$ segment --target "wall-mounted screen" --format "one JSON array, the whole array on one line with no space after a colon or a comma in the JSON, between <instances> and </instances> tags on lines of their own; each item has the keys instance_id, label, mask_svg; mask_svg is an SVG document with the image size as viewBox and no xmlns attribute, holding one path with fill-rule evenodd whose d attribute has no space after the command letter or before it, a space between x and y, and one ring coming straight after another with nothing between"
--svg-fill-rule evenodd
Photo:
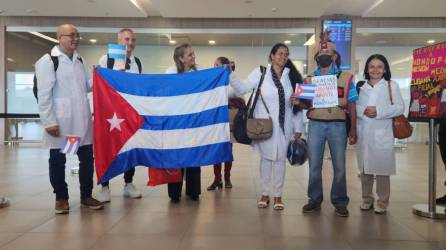
<instances>
[{"instance_id":1,"label":"wall-mounted screen","mask_svg":"<svg viewBox=\"0 0 446 250\"><path fill-rule=\"evenodd\" d=\"M337 52L341 55L341 64L340 68L343 70L351 70L351 49L352 43L351 45L352 35L352 20L344 19L329 19L323 21L323 30L329 29L330 33L329 37L332 42L335 43Z\"/></svg>"}]
</instances>

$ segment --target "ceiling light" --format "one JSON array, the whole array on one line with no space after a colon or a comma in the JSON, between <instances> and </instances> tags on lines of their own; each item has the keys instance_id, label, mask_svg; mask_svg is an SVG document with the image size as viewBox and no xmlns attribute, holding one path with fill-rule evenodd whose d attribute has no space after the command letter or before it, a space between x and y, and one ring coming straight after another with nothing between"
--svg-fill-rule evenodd
<instances>
[{"instance_id":1,"label":"ceiling light","mask_svg":"<svg viewBox=\"0 0 446 250\"><path fill-rule=\"evenodd\" d=\"M169 40L169 44L173 44L172 45L176 44L176 41L174 40Z\"/></svg>"},{"instance_id":2,"label":"ceiling light","mask_svg":"<svg viewBox=\"0 0 446 250\"><path fill-rule=\"evenodd\" d=\"M368 14L374 9L384 2L384 0L376 0L373 4L368 7L362 14L362 16L366 16Z\"/></svg>"},{"instance_id":3,"label":"ceiling light","mask_svg":"<svg viewBox=\"0 0 446 250\"><path fill-rule=\"evenodd\" d=\"M34 14L39 12L38 11L34 9L27 9L24 11L30 14Z\"/></svg>"},{"instance_id":4,"label":"ceiling light","mask_svg":"<svg viewBox=\"0 0 446 250\"><path fill-rule=\"evenodd\" d=\"M144 6L137 1L139 0L129 0L138 10L146 16L148 16L148 14L144 7L142 7Z\"/></svg>"},{"instance_id":5,"label":"ceiling light","mask_svg":"<svg viewBox=\"0 0 446 250\"><path fill-rule=\"evenodd\" d=\"M379 40L374 43L379 44L385 44L388 42L383 40Z\"/></svg>"},{"instance_id":6,"label":"ceiling light","mask_svg":"<svg viewBox=\"0 0 446 250\"><path fill-rule=\"evenodd\" d=\"M437 41L433 40L427 40L426 42L429 44L433 44Z\"/></svg>"},{"instance_id":7,"label":"ceiling light","mask_svg":"<svg viewBox=\"0 0 446 250\"><path fill-rule=\"evenodd\" d=\"M400 64L411 61L412 60L412 56L413 55L409 56L408 57L393 61L391 64L391 66L397 65Z\"/></svg>"},{"instance_id":8,"label":"ceiling light","mask_svg":"<svg viewBox=\"0 0 446 250\"><path fill-rule=\"evenodd\" d=\"M59 43L60 42L56 39L43 34L38 32L27 32L29 33L44 39L55 43Z\"/></svg>"},{"instance_id":9,"label":"ceiling light","mask_svg":"<svg viewBox=\"0 0 446 250\"><path fill-rule=\"evenodd\" d=\"M213 45L217 42L214 40L210 40L207 42L211 45Z\"/></svg>"},{"instance_id":10,"label":"ceiling light","mask_svg":"<svg viewBox=\"0 0 446 250\"><path fill-rule=\"evenodd\" d=\"M273 7L271 10L272 12L276 12L277 10L277 8Z\"/></svg>"},{"instance_id":11,"label":"ceiling light","mask_svg":"<svg viewBox=\"0 0 446 250\"><path fill-rule=\"evenodd\" d=\"M313 34L304 44L304 46L310 46L315 44L315 35Z\"/></svg>"},{"instance_id":12,"label":"ceiling light","mask_svg":"<svg viewBox=\"0 0 446 250\"><path fill-rule=\"evenodd\" d=\"M9 62L15 62L15 60L11 58L8 57L7 60Z\"/></svg>"},{"instance_id":13,"label":"ceiling light","mask_svg":"<svg viewBox=\"0 0 446 250\"><path fill-rule=\"evenodd\" d=\"M92 43L96 43L98 41L95 39L90 39L89 41Z\"/></svg>"},{"instance_id":14,"label":"ceiling light","mask_svg":"<svg viewBox=\"0 0 446 250\"><path fill-rule=\"evenodd\" d=\"M291 44L291 41L289 40L285 40L284 43L287 44Z\"/></svg>"}]
</instances>

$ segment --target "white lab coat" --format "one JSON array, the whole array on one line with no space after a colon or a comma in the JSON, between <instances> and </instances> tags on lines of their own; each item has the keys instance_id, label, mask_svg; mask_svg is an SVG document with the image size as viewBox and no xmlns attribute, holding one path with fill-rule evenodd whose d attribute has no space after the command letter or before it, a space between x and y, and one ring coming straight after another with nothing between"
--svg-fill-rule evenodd
<instances>
[{"instance_id":1,"label":"white lab coat","mask_svg":"<svg viewBox=\"0 0 446 250\"><path fill-rule=\"evenodd\" d=\"M388 83L384 78L373 87L366 83L361 87L358 101L356 102L357 116L358 142L357 153L358 167L360 171L366 174L385 175L393 175L396 173L395 164L394 141L391 118L403 114L404 110L404 104L398 84L391 82L393 101L394 105L391 105L388 89ZM363 114L367 106L376 106L377 114L376 118L369 118Z\"/></svg>"},{"instance_id":2,"label":"white lab coat","mask_svg":"<svg viewBox=\"0 0 446 250\"><path fill-rule=\"evenodd\" d=\"M254 149L259 153L261 157L273 161L281 161L286 159L286 154L288 143L292 139L293 133L297 132L302 133L303 127L302 112L298 112L295 116L292 111L293 107L291 103L289 103L289 99L293 92L290 80L288 75L289 69L285 67L280 80L284 89L285 95L285 122L284 124L285 130L284 134L279 124L279 100L278 91L272 79L271 69L271 65L268 65L266 71L265 77L261 87L261 92L264 100L269 110L273 125L273 132L271 137L267 139L253 142ZM257 88L261 75L260 68L255 68L244 82L239 81L234 74L231 74L230 79L230 83L232 87L237 94L243 94L251 91ZM259 96L254 112L254 118L268 118L269 116Z\"/></svg>"},{"instance_id":3,"label":"white lab coat","mask_svg":"<svg viewBox=\"0 0 446 250\"><path fill-rule=\"evenodd\" d=\"M88 69L86 61L77 52L74 52L72 61L68 56L61 52L57 45L51 51L51 56L57 56L59 63L56 73L52 61L48 53L41 57L35 64L36 75L38 84L38 105L40 117L43 128L46 128L58 125L60 134L59 137L50 136L45 130L43 134L43 143L50 148L61 148L65 135L75 135L81 138L80 145L87 145L93 143L93 131L92 116L87 95L92 89L91 73ZM81 62L78 58L82 58Z\"/></svg>"}]
</instances>

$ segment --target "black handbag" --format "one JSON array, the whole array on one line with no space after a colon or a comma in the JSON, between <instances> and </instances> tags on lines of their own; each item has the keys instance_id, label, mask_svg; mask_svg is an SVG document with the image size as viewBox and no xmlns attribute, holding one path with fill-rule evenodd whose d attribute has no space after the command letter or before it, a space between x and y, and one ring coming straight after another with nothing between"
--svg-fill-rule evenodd
<instances>
[{"instance_id":1,"label":"black handbag","mask_svg":"<svg viewBox=\"0 0 446 250\"><path fill-rule=\"evenodd\" d=\"M260 93L260 89L263 82L266 71L266 68L263 66L259 66L262 73L256 92L254 89L248 101L247 106L239 109L234 119L233 126L233 133L235 140L239 143L249 145L252 143L252 139L248 137L247 132L247 123L250 113L249 111L254 109ZM253 107L251 107L251 103L253 96L254 96ZM254 95L255 91L255 97Z\"/></svg>"}]
</instances>

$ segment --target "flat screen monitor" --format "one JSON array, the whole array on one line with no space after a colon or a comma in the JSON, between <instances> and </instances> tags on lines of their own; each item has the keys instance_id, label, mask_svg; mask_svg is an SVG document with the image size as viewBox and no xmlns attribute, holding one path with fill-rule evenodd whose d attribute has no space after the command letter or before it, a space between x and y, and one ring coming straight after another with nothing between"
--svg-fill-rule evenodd
<instances>
[{"instance_id":1,"label":"flat screen monitor","mask_svg":"<svg viewBox=\"0 0 446 250\"><path fill-rule=\"evenodd\" d=\"M351 45L352 37L352 20L346 19L328 19L323 21L323 30L329 30L330 32L329 38L336 46L336 50L341 56L341 64L340 69L345 70L351 70L351 49L352 43Z\"/></svg>"}]
</instances>

